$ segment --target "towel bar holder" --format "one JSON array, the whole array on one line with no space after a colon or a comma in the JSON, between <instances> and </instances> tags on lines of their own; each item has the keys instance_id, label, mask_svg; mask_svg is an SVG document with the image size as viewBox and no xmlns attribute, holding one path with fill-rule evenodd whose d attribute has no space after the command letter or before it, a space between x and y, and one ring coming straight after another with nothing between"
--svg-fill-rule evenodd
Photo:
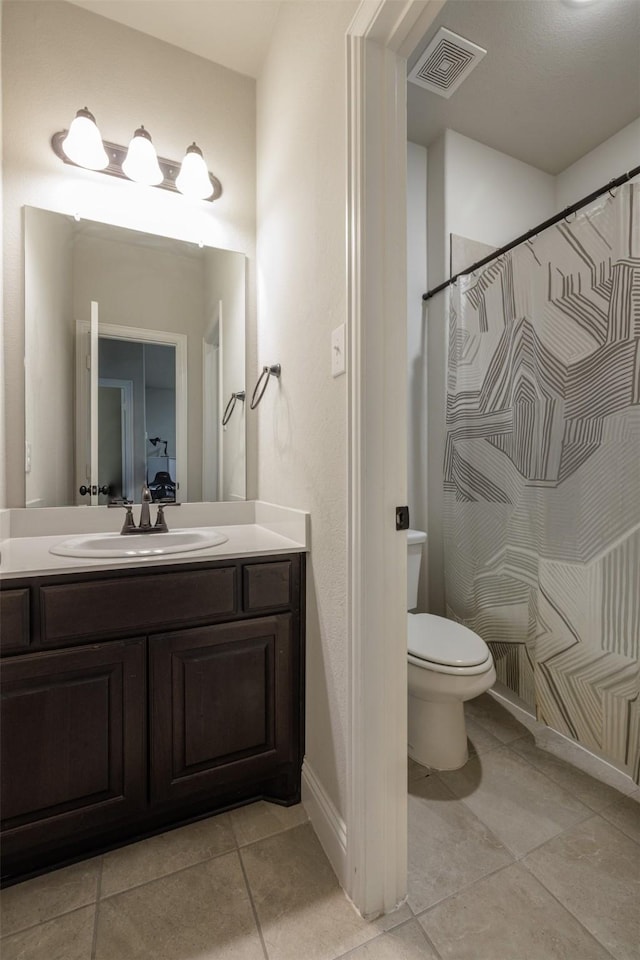
<instances>
[{"instance_id":1,"label":"towel bar holder","mask_svg":"<svg viewBox=\"0 0 640 960\"><path fill-rule=\"evenodd\" d=\"M255 386L250 404L250 409L253 410L259 405L265 392L271 375L279 379L281 375L281 365L277 363L269 366L265 365Z\"/></svg>"}]
</instances>

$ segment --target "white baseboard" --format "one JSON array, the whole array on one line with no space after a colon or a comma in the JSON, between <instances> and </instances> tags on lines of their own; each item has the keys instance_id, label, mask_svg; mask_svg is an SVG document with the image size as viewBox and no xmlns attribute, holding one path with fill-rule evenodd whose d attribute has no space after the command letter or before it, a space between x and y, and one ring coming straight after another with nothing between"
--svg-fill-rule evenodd
<instances>
[{"instance_id":1,"label":"white baseboard","mask_svg":"<svg viewBox=\"0 0 640 960\"><path fill-rule=\"evenodd\" d=\"M306 759L302 769L302 800L314 830L335 872L340 885L345 889L347 874L347 835L346 824Z\"/></svg>"},{"instance_id":2,"label":"white baseboard","mask_svg":"<svg viewBox=\"0 0 640 960\"><path fill-rule=\"evenodd\" d=\"M500 683L487 692L504 706L531 731L538 747L563 759L584 772L626 794L634 792L639 787L627 772L617 767L603 757L599 756L569 737L536 720L528 704L524 705L505 685Z\"/></svg>"}]
</instances>

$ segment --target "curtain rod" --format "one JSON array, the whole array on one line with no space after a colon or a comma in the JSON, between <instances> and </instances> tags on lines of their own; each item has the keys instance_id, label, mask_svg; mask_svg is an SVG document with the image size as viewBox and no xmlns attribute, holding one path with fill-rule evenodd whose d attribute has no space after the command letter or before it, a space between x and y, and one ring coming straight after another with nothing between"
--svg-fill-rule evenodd
<instances>
[{"instance_id":1,"label":"curtain rod","mask_svg":"<svg viewBox=\"0 0 640 960\"><path fill-rule=\"evenodd\" d=\"M579 210L606 192L622 185L640 173L640 165L612 180L602 187L582 199L567 207L560 212L494 252L476 262L433 288L423 295L422 300L426 301L452 284L461 276L466 276L524 242L530 239L549 227L554 225L571 214Z\"/></svg>"}]
</instances>

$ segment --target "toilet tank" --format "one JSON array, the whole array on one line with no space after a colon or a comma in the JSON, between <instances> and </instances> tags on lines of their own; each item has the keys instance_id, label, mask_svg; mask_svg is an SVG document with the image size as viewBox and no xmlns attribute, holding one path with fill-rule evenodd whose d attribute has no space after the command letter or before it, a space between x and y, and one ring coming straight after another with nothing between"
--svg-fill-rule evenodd
<instances>
[{"instance_id":1,"label":"toilet tank","mask_svg":"<svg viewBox=\"0 0 640 960\"><path fill-rule=\"evenodd\" d=\"M407 532L407 549L408 553L407 568L407 609L412 610L417 607L418 599L418 588L420 569L422 558L423 546L427 538L427 534L422 531L418 531L409 529Z\"/></svg>"}]
</instances>

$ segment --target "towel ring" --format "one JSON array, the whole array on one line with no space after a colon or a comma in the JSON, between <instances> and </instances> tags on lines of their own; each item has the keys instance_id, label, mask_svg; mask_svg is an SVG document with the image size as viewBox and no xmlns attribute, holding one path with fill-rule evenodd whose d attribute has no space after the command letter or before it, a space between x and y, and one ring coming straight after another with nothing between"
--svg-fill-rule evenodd
<instances>
[{"instance_id":1,"label":"towel ring","mask_svg":"<svg viewBox=\"0 0 640 960\"><path fill-rule=\"evenodd\" d=\"M281 372L281 365L277 363L270 366L264 366L254 389L249 409L253 410L259 405L266 390L271 375L280 378Z\"/></svg>"},{"instance_id":2,"label":"towel ring","mask_svg":"<svg viewBox=\"0 0 640 960\"><path fill-rule=\"evenodd\" d=\"M240 400L244 402L246 394L244 390L233 392L225 409L221 422L222 426L226 426L228 423L233 413L237 401Z\"/></svg>"}]
</instances>

